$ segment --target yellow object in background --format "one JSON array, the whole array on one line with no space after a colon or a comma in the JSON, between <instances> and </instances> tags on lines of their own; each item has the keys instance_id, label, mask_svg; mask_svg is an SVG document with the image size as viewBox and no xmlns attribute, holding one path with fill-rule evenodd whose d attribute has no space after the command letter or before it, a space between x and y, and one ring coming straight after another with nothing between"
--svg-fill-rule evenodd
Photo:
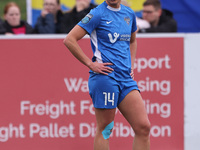
<instances>
[{"instance_id":1,"label":"yellow object in background","mask_svg":"<svg viewBox=\"0 0 200 150\"><path fill-rule=\"evenodd\" d=\"M142 6L145 0L128 0L126 1L130 4L131 8L135 11L139 11L142 10ZM39 9L39 10L43 8L43 0L32 0L32 8L35 9ZM61 4L67 6L65 7L72 8L75 4L75 0L61 0ZM103 0L95 0L96 5L97 4L100 4L105 1Z\"/></svg>"},{"instance_id":2,"label":"yellow object in background","mask_svg":"<svg viewBox=\"0 0 200 150\"><path fill-rule=\"evenodd\" d=\"M35 9L41 10L43 7L43 0L32 0L32 8ZM66 6L67 7L72 8L75 4L75 0L61 0L61 2L60 0L61 4Z\"/></svg>"},{"instance_id":3,"label":"yellow object in background","mask_svg":"<svg viewBox=\"0 0 200 150\"><path fill-rule=\"evenodd\" d=\"M127 1L130 5L133 10L136 11L141 11L143 8L143 2L144 4L145 0L127 0Z\"/></svg>"},{"instance_id":4,"label":"yellow object in background","mask_svg":"<svg viewBox=\"0 0 200 150\"><path fill-rule=\"evenodd\" d=\"M75 6L75 0L61 0L61 4L65 5L66 7L73 8L71 7Z\"/></svg>"}]
</instances>

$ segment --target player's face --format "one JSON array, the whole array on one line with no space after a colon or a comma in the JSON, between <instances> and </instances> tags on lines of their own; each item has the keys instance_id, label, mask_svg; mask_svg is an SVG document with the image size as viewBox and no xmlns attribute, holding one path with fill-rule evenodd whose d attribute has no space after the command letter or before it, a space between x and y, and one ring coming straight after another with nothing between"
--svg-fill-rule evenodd
<instances>
[{"instance_id":1,"label":"player's face","mask_svg":"<svg viewBox=\"0 0 200 150\"><path fill-rule=\"evenodd\" d=\"M19 8L15 6L11 6L8 10L8 11L4 16L5 20L12 26L16 26L20 25L20 20L21 16Z\"/></svg>"},{"instance_id":2,"label":"player's face","mask_svg":"<svg viewBox=\"0 0 200 150\"><path fill-rule=\"evenodd\" d=\"M42 5L44 5L44 9L49 13L56 14L60 7L58 3L57 4L57 0L44 0L44 4Z\"/></svg>"},{"instance_id":3,"label":"player's face","mask_svg":"<svg viewBox=\"0 0 200 150\"><path fill-rule=\"evenodd\" d=\"M148 6L144 6L143 8L143 12L142 16L143 14L143 19L147 21L152 24L158 20L161 14L161 10L159 9L154 8L154 6L150 5L146 5Z\"/></svg>"},{"instance_id":4,"label":"player's face","mask_svg":"<svg viewBox=\"0 0 200 150\"><path fill-rule=\"evenodd\" d=\"M115 8L119 8L120 6L121 0L106 0L106 3L110 6Z\"/></svg>"}]
</instances>

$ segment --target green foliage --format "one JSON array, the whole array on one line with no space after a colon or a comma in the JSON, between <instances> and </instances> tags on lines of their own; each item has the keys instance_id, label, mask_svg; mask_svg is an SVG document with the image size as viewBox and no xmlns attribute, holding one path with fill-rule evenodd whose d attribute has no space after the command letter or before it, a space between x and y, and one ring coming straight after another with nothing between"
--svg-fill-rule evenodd
<instances>
[{"instance_id":1,"label":"green foliage","mask_svg":"<svg viewBox=\"0 0 200 150\"><path fill-rule=\"evenodd\" d=\"M0 0L0 16L3 20L3 16L4 6L9 2L14 2L18 4L21 10L21 18L22 20L26 20L26 0Z\"/></svg>"}]
</instances>

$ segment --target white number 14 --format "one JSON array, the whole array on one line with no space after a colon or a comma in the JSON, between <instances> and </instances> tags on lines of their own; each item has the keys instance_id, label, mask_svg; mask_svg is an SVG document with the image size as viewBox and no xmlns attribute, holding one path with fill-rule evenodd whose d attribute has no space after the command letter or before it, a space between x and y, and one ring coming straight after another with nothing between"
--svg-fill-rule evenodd
<instances>
[{"instance_id":1,"label":"white number 14","mask_svg":"<svg viewBox=\"0 0 200 150\"><path fill-rule=\"evenodd\" d=\"M108 102L111 102L113 107L114 104L114 97L115 93L112 93L112 100L111 97L111 93L109 93L103 92L103 93L105 96L105 104L106 106Z\"/></svg>"}]
</instances>

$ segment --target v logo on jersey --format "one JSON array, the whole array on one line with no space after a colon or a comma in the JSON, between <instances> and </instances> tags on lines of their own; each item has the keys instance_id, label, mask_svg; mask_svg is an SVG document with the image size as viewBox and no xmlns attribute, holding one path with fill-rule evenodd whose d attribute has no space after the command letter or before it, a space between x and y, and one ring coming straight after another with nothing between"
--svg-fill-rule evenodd
<instances>
[{"instance_id":1,"label":"v logo on jersey","mask_svg":"<svg viewBox=\"0 0 200 150\"><path fill-rule=\"evenodd\" d=\"M115 43L116 42L118 37L119 37L119 34L115 32L114 35L114 40L112 34L110 32L108 35L109 39L111 43Z\"/></svg>"}]
</instances>

